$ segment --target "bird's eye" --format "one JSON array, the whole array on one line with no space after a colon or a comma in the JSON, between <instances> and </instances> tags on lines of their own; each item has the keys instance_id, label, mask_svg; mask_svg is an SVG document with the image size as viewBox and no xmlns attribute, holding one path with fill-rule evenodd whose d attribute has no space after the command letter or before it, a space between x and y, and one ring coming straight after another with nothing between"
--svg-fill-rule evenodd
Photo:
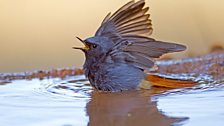
<instances>
[{"instance_id":1,"label":"bird's eye","mask_svg":"<svg viewBox=\"0 0 224 126\"><path fill-rule=\"evenodd\" d=\"M93 48L97 48L97 45L95 44L92 45Z\"/></svg>"}]
</instances>

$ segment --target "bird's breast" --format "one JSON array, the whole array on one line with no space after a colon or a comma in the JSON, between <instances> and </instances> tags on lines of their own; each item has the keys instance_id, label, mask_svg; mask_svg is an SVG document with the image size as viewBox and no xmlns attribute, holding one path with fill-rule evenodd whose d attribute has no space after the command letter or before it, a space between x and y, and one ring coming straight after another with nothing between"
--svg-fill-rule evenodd
<instances>
[{"instance_id":1,"label":"bird's breast","mask_svg":"<svg viewBox=\"0 0 224 126\"><path fill-rule=\"evenodd\" d=\"M118 91L134 89L138 88L139 83L144 79L144 75L143 71L130 65L121 63L106 63L98 65L97 65L93 63L86 68L86 75L88 78L92 86L93 86L98 89L108 91Z\"/></svg>"}]
</instances>

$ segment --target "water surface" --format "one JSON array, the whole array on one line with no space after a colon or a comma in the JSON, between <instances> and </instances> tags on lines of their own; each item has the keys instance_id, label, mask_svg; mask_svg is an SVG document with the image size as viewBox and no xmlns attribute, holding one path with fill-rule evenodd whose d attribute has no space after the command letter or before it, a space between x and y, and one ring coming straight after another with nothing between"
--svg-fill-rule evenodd
<instances>
[{"instance_id":1,"label":"water surface","mask_svg":"<svg viewBox=\"0 0 224 126\"><path fill-rule=\"evenodd\" d=\"M9 126L13 125L22 126L83 126L87 125L96 126L114 126L112 125L121 126L135 126L139 125L144 126L157 126L180 125L189 126L208 125L220 125L224 123L224 88L222 81L216 82L203 83L195 87L189 88L173 89L169 89L154 87L149 90L132 91L119 93L107 93L94 91L83 75L76 75L78 76L67 77L63 79L57 78L50 78L26 80L15 80L8 83L2 83L0 86L0 121L2 126Z\"/></svg>"}]
</instances>

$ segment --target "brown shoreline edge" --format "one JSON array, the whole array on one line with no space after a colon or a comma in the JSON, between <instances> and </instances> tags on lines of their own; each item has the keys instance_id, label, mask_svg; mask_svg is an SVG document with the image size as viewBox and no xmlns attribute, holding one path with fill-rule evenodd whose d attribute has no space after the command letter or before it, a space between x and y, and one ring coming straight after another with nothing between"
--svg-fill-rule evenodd
<instances>
[{"instance_id":1,"label":"brown shoreline edge","mask_svg":"<svg viewBox=\"0 0 224 126\"><path fill-rule=\"evenodd\" d=\"M224 50L215 52L202 56L177 60L173 60L159 61L157 62L158 68L158 69L145 78L154 86L164 87L169 88L176 88L191 87L197 85L201 81L206 81L207 83L210 81L219 81L223 82L224 80ZM184 75L189 77L187 78L180 77L181 74L186 74ZM153 74L156 73L155 75Z\"/></svg>"},{"instance_id":2,"label":"brown shoreline edge","mask_svg":"<svg viewBox=\"0 0 224 126\"><path fill-rule=\"evenodd\" d=\"M0 72L0 80L6 80L10 81L13 80L28 79L28 80L31 79L37 78L41 79L48 78L63 78L67 76L83 75L82 74L84 73L82 69L78 68L63 68L65 69L61 69L45 70L39 70L35 72L31 72L17 73L3 73L1 74Z\"/></svg>"},{"instance_id":3,"label":"brown shoreline edge","mask_svg":"<svg viewBox=\"0 0 224 126\"><path fill-rule=\"evenodd\" d=\"M212 53L202 56L177 60L162 60L157 62L158 68L158 70L151 72L151 76L150 74L146 79L151 82L152 85L156 86L160 86L170 88L174 88L189 87L193 86L197 83L191 80L182 80L168 77L162 75L177 74L182 74L180 73L189 74L193 74L197 75L200 74L204 74L212 76L213 78L217 80L224 79L224 51L218 51L213 53ZM43 79L46 78L64 78L67 76L83 75L83 70L78 68L63 68L65 69L61 69L45 70L47 71L40 70L35 72L13 73L0 73L0 84L3 84L9 82L13 80L27 79L29 80L35 78Z\"/></svg>"}]
</instances>

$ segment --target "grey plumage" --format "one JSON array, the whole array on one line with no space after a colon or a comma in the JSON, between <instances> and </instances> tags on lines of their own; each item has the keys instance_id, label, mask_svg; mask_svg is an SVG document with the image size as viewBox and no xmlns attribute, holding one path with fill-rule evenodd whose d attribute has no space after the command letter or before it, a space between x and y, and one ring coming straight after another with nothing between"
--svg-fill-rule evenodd
<instances>
[{"instance_id":1,"label":"grey plumage","mask_svg":"<svg viewBox=\"0 0 224 126\"><path fill-rule=\"evenodd\" d=\"M86 40L81 40L85 44L85 48L81 48L73 47L76 49L80 49L85 52L86 60L84 66L85 74L88 78L90 82L96 89L106 91L119 91L135 89L137 88L139 83L144 79L145 75L143 70L152 68L154 65L154 58L158 58L162 55L166 53L176 52L185 50L187 48L183 45L166 42L162 42L148 37L153 32L151 21L147 12L149 8L148 7L144 8L145 3L144 0L141 0L137 2L131 1L126 4L113 14L109 13L104 19L101 25L97 31L94 37L87 38Z\"/></svg>"}]
</instances>

